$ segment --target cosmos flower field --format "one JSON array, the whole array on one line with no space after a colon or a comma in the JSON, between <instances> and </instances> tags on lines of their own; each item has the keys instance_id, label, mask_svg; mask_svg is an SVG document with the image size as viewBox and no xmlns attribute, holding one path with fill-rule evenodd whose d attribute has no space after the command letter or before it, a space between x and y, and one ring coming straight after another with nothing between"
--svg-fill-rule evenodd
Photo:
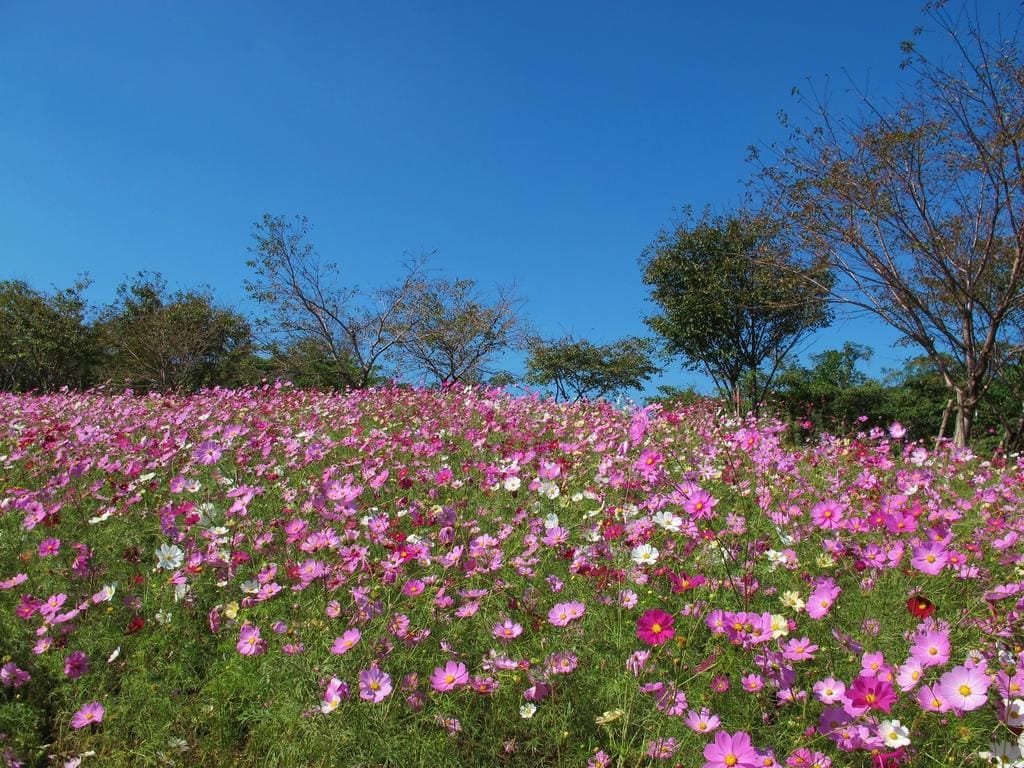
<instances>
[{"instance_id":1,"label":"cosmos flower field","mask_svg":"<svg viewBox=\"0 0 1024 768\"><path fill-rule=\"evenodd\" d=\"M65 393L49 396L0 395L0 766L702 766L706 768L1019 765L1018 737L1024 724L1024 468L957 449L910 443L900 426L794 448L776 422L728 419L711 406L618 410L606 403L563 404L486 389L378 389L334 395L270 385L256 390L212 390L185 397Z\"/></svg>"}]
</instances>

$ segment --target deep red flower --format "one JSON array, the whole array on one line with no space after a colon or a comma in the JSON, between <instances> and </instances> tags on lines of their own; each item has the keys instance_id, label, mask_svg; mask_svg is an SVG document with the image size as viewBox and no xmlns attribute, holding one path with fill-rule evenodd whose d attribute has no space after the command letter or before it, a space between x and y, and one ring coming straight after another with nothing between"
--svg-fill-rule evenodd
<instances>
[{"instance_id":1,"label":"deep red flower","mask_svg":"<svg viewBox=\"0 0 1024 768\"><path fill-rule=\"evenodd\" d=\"M144 627L145 623L144 619L140 616L134 616L129 622L126 631L127 634L132 634L140 630Z\"/></svg>"},{"instance_id":2,"label":"deep red flower","mask_svg":"<svg viewBox=\"0 0 1024 768\"><path fill-rule=\"evenodd\" d=\"M908 599L906 604L908 612L915 617L923 619L927 618L933 614L935 610L935 605L928 599L922 596L913 596Z\"/></svg>"}]
</instances>

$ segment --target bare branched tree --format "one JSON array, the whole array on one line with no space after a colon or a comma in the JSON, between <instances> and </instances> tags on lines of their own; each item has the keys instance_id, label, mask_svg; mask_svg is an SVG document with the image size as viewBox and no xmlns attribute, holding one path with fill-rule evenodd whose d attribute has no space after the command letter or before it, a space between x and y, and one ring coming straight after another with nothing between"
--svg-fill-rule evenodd
<instances>
[{"instance_id":1,"label":"bare branched tree","mask_svg":"<svg viewBox=\"0 0 1024 768\"><path fill-rule=\"evenodd\" d=\"M400 324L409 330L394 349L398 363L406 368L404 374L420 373L443 385L457 382L472 383L482 381L496 355L507 348L519 346L525 339L520 312L523 302L510 287L499 287L492 301L483 296L472 279L445 280L421 280L399 305Z\"/></svg>"},{"instance_id":2,"label":"bare branched tree","mask_svg":"<svg viewBox=\"0 0 1024 768\"><path fill-rule=\"evenodd\" d=\"M421 286L426 256L414 257L407 262L403 276L396 285L379 289L367 295L354 288L340 285L338 264L322 260L313 245L307 241L309 222L305 216L296 216L291 222L282 216L265 215L254 227L251 259L247 262L255 276L244 284L250 295L269 309L268 323L271 331L291 339L316 339L340 370L353 370L351 381L344 383L357 387L369 386L386 356L405 341L414 328L413 317L404 309Z\"/></svg>"},{"instance_id":3,"label":"bare branched tree","mask_svg":"<svg viewBox=\"0 0 1024 768\"><path fill-rule=\"evenodd\" d=\"M1017 44L1017 21L989 40L982 33L978 19L935 2L925 8L930 20L954 45L959 57L953 64L938 63L918 53L913 42L904 43L905 66L917 76L916 86L887 109L861 94L862 113L851 117L837 116L822 97L805 100L813 115L813 126L796 129L792 142L763 173L796 223L802 247L827 255L841 276L833 295L837 300L875 314L924 351L941 374L958 407L954 440L962 446L969 442L974 414L1002 357L1017 358L1021 350L1020 324L1010 321L1022 312L1024 292L1024 72Z\"/></svg>"}]
</instances>

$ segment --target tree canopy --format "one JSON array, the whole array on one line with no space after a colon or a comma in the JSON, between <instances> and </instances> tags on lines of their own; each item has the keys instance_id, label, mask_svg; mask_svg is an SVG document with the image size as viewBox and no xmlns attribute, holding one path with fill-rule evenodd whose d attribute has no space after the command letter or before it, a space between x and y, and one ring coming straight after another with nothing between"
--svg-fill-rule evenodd
<instances>
[{"instance_id":1,"label":"tree canopy","mask_svg":"<svg viewBox=\"0 0 1024 768\"><path fill-rule=\"evenodd\" d=\"M602 345L596 345L586 340L575 340L570 337L548 341L535 337L529 341L525 377L527 382L552 389L557 399L575 401L605 397L631 390L640 389L660 368L653 362L654 344L650 339L628 337Z\"/></svg>"},{"instance_id":2,"label":"tree canopy","mask_svg":"<svg viewBox=\"0 0 1024 768\"><path fill-rule=\"evenodd\" d=\"M942 3L928 5L928 20L955 45L957 60L938 63L919 53L914 42L905 43L906 66L917 78L892 105L881 105L862 95L862 112L837 116L825 99L803 100L810 113L809 123L795 127L793 140L762 173L790 217L798 245L826 259L841 276L833 295L835 299L875 314L928 356L958 403L955 439L961 446L970 439L973 417L1002 357L1019 355L1024 340L1014 319L1024 310L1024 87L1024 71L1017 42L1019 20L1000 29L998 38L986 38L977 22L965 13L952 14Z\"/></svg>"},{"instance_id":3,"label":"tree canopy","mask_svg":"<svg viewBox=\"0 0 1024 768\"><path fill-rule=\"evenodd\" d=\"M780 365L797 344L815 330L827 326L832 318L826 301L832 277L821 261L804 265L795 260L779 235L780 223L764 216L743 211L729 216L712 216L706 212L696 222L689 213L675 229L663 231L642 255L643 282L651 288L650 299L660 310L645 321L663 340L667 353L682 356L686 367L704 372L722 389L732 396L738 408L742 396L756 409L765 396Z\"/></svg>"}]
</instances>

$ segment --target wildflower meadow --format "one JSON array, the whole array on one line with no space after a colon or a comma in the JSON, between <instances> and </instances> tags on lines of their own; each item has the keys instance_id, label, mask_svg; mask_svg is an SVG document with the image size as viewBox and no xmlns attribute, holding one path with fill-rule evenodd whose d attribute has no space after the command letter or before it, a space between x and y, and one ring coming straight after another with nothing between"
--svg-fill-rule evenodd
<instances>
[{"instance_id":1,"label":"wildflower meadow","mask_svg":"<svg viewBox=\"0 0 1024 768\"><path fill-rule=\"evenodd\" d=\"M618 409L605 402L568 404L486 388L380 388L329 394L268 384L258 389L208 389L188 396L81 393L0 396L0 762L7 766L691 766L717 768L1022 765L1018 741L1024 721L1024 515L1024 468L1014 459L984 459L963 448L910 442L900 425L794 446L778 422L724 416L713 404Z\"/></svg>"}]
</instances>

